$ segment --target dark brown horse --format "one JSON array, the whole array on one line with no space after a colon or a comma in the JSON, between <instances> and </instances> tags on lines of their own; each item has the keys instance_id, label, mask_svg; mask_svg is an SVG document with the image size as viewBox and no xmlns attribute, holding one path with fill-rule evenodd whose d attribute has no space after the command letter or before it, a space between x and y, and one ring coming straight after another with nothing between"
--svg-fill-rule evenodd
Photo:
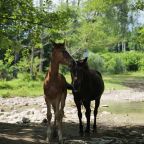
<instances>
[{"instance_id":1,"label":"dark brown horse","mask_svg":"<svg viewBox=\"0 0 144 144\"><path fill-rule=\"evenodd\" d=\"M74 96L74 100L78 111L79 123L79 129L80 134L83 134L82 114L81 110L81 107L83 104L86 110L86 113L85 113L87 121L87 124L85 132L88 133L90 133L90 119L91 111L90 104L91 106L91 101L95 100L94 116L94 120L93 131L96 132L96 119L98 111L98 108L100 104L100 99L102 94L104 90L104 83L101 74L97 71L90 69L89 68L87 62L87 58L86 58L83 60L75 62L71 68L72 84L74 88L72 91Z\"/></svg>"},{"instance_id":2,"label":"dark brown horse","mask_svg":"<svg viewBox=\"0 0 144 144\"><path fill-rule=\"evenodd\" d=\"M74 61L73 59L66 50L64 44L60 44L54 44L54 47L52 53L51 64L49 70L46 75L44 82L44 91L45 99L47 106L47 118L48 122L47 135L47 139L48 143L50 143L51 133L51 117L52 119L51 107L53 107L54 111L55 118L54 119L54 128L58 127L58 132L59 142L62 143L63 143L62 134L62 119L64 115L64 111L65 101L67 93L67 85L65 77L61 74L59 72L59 66L60 64L69 65L73 63ZM55 130L54 131L55 133Z\"/></svg>"}]
</instances>

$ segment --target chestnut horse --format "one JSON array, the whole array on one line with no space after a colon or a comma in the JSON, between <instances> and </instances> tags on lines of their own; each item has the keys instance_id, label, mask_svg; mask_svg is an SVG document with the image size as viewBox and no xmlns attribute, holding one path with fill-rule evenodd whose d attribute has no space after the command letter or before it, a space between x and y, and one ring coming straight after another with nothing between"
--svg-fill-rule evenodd
<instances>
[{"instance_id":1,"label":"chestnut horse","mask_svg":"<svg viewBox=\"0 0 144 144\"><path fill-rule=\"evenodd\" d=\"M56 125L58 128L58 132L59 142L62 143L63 143L62 134L62 119L64 115L64 111L65 101L67 93L67 85L65 77L61 74L59 72L59 66L60 64L69 65L73 63L74 61L72 57L70 55L66 50L64 44L57 43L59 44L54 43L54 46L52 52L51 64L49 70L46 75L44 82L44 91L45 99L47 107L47 119L48 123L47 134L47 140L49 144L50 142L52 128L51 130L51 117L52 119L51 107L53 107L55 117L54 118L54 132L56 132Z\"/></svg>"},{"instance_id":2,"label":"chestnut horse","mask_svg":"<svg viewBox=\"0 0 144 144\"><path fill-rule=\"evenodd\" d=\"M87 62L87 58L83 59L85 60L78 61L72 65L71 69L72 83L74 88L73 89L72 91L74 96L74 100L78 111L79 123L79 131L82 136L83 132L82 115L81 108L81 107L83 104L86 110L86 113L85 113L87 121L87 124L85 132L89 134L90 132L90 121L91 109L90 107L91 101L95 100L94 116L94 120L93 131L96 132L96 119L98 111L98 108L100 103L100 99L102 94L104 90L104 83L101 74L97 71L90 69L89 68Z\"/></svg>"}]
</instances>

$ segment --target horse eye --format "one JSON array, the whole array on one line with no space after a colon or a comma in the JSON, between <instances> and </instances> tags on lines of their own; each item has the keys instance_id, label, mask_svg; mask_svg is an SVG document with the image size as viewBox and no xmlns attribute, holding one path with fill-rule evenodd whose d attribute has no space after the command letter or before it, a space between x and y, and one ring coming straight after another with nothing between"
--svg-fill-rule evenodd
<instances>
[{"instance_id":1,"label":"horse eye","mask_svg":"<svg viewBox=\"0 0 144 144\"><path fill-rule=\"evenodd\" d=\"M63 52L62 50L63 54L67 54L67 51L63 50Z\"/></svg>"}]
</instances>

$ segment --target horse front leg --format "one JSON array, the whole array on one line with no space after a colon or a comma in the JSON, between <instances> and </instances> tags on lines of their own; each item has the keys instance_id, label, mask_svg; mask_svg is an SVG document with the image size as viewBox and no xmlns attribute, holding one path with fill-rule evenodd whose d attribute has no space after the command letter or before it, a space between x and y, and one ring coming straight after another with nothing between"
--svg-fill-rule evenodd
<instances>
[{"instance_id":1,"label":"horse front leg","mask_svg":"<svg viewBox=\"0 0 144 144\"><path fill-rule=\"evenodd\" d=\"M85 131L86 133L90 133L90 117L91 113L90 104L91 102L90 101L86 101L85 103L84 101L84 106L86 110L85 117L86 115L87 123Z\"/></svg>"},{"instance_id":2,"label":"horse front leg","mask_svg":"<svg viewBox=\"0 0 144 144\"><path fill-rule=\"evenodd\" d=\"M49 144L50 143L51 133L51 120L52 116L51 111L51 104L47 102L47 118L48 122L47 129L47 136L46 140Z\"/></svg>"},{"instance_id":3,"label":"horse front leg","mask_svg":"<svg viewBox=\"0 0 144 144\"><path fill-rule=\"evenodd\" d=\"M81 99L78 99L74 97L74 100L78 111L79 125L79 132L82 137L83 134L83 130L82 117L81 106L82 104Z\"/></svg>"},{"instance_id":4,"label":"horse front leg","mask_svg":"<svg viewBox=\"0 0 144 144\"><path fill-rule=\"evenodd\" d=\"M53 130L53 137L57 137L57 126L56 123L57 125L56 118L57 117L54 117L54 121ZM54 115L56 115L56 106L53 104Z\"/></svg>"},{"instance_id":5,"label":"horse front leg","mask_svg":"<svg viewBox=\"0 0 144 144\"><path fill-rule=\"evenodd\" d=\"M94 115L94 119L93 132L97 132L96 118L97 117L98 109L98 108L100 104L100 98L99 100L95 100L95 104Z\"/></svg>"}]
</instances>

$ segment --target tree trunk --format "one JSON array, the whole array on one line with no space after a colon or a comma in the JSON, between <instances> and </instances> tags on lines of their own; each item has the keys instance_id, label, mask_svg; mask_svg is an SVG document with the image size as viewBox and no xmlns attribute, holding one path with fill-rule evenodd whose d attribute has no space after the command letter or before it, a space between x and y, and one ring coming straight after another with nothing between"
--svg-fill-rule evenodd
<instances>
[{"instance_id":1,"label":"tree trunk","mask_svg":"<svg viewBox=\"0 0 144 144\"><path fill-rule=\"evenodd\" d=\"M19 53L15 52L14 57L14 66L15 66L18 60L19 58ZM13 73L13 77L16 78L17 78L18 70L16 67L14 67Z\"/></svg>"},{"instance_id":2,"label":"tree trunk","mask_svg":"<svg viewBox=\"0 0 144 144\"><path fill-rule=\"evenodd\" d=\"M44 53L44 49L42 47L40 50L40 59L39 72L42 72L43 70L43 65Z\"/></svg>"},{"instance_id":3,"label":"tree trunk","mask_svg":"<svg viewBox=\"0 0 144 144\"><path fill-rule=\"evenodd\" d=\"M80 0L78 0L78 8L80 4Z\"/></svg>"},{"instance_id":4,"label":"tree trunk","mask_svg":"<svg viewBox=\"0 0 144 144\"><path fill-rule=\"evenodd\" d=\"M34 63L34 47L32 45L31 52L31 59L30 72L31 79L34 80L35 78L33 65Z\"/></svg>"},{"instance_id":5,"label":"tree trunk","mask_svg":"<svg viewBox=\"0 0 144 144\"><path fill-rule=\"evenodd\" d=\"M127 51L125 50L126 48L125 47L125 43L126 42L122 41L122 52L123 52Z\"/></svg>"}]
</instances>

